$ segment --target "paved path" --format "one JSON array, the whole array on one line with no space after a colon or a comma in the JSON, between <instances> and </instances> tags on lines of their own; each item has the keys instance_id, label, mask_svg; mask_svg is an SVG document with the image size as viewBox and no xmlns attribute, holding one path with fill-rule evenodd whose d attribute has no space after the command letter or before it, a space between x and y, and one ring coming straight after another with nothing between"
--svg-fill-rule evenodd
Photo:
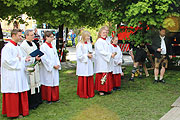
<instances>
[{"instance_id":1,"label":"paved path","mask_svg":"<svg viewBox=\"0 0 180 120\"><path fill-rule=\"evenodd\" d=\"M72 47L67 47L67 49L69 52L67 56L67 60L72 61L76 61L76 48ZM125 62L124 61L123 65L132 65L133 63L133 62L130 55L124 55L123 58Z\"/></svg>"},{"instance_id":2,"label":"paved path","mask_svg":"<svg viewBox=\"0 0 180 120\"><path fill-rule=\"evenodd\" d=\"M164 116L159 119L161 120L180 120L180 97L170 106L172 107Z\"/></svg>"}]
</instances>

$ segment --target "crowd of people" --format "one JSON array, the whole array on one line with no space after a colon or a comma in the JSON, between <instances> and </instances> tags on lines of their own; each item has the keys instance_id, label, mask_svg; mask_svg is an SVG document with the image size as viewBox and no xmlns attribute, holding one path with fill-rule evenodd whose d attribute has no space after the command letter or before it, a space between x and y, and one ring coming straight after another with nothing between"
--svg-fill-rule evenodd
<instances>
[{"instance_id":1,"label":"crowd of people","mask_svg":"<svg viewBox=\"0 0 180 120\"><path fill-rule=\"evenodd\" d=\"M90 33L87 31L83 31L82 34L82 38L79 43L78 43L76 48L77 60L77 64L76 75L78 75L77 95L82 98L89 98L94 96L95 95L94 91L97 90L101 96L111 93L113 89L115 90L119 90L121 85L121 75L122 71L121 67L122 61L122 53L118 45L117 46L118 41L118 37L114 37L111 41L110 37L107 37L108 29L106 26L100 29L97 40L95 44L95 54L92 49L92 45L90 41ZM93 78L94 73L96 74L95 83L94 82L94 76ZM94 62L94 67L93 65Z\"/></svg>"},{"instance_id":2,"label":"crowd of people","mask_svg":"<svg viewBox=\"0 0 180 120\"><path fill-rule=\"evenodd\" d=\"M147 78L149 75L145 62L147 58L148 58L151 63L153 68L154 68L154 79L153 83L159 83L157 82L164 83L165 83L164 77L165 69L167 68L168 64L168 60L169 58L172 59L172 47L171 42L166 35L166 29L164 28L160 28L159 31L159 33L152 36L152 46L151 44L152 51L154 55L155 60L153 61L149 54L150 54L146 44L144 43L143 42L135 47L134 46L132 47L133 49L134 50L130 51L130 55L131 55L134 62L134 63L131 76L129 80L132 81L134 81L135 73L137 72L138 66L139 68L139 77L142 78L142 74L143 70L144 67L144 71ZM158 77L159 73L159 69L161 67L159 80ZM135 51L135 53L134 55L132 51Z\"/></svg>"},{"instance_id":3,"label":"crowd of people","mask_svg":"<svg viewBox=\"0 0 180 120\"><path fill-rule=\"evenodd\" d=\"M12 40L4 46L2 50L1 63L1 92L3 93L2 106L2 113L8 117L21 117L25 116L29 114L29 109L35 109L45 100L47 104L51 104L53 102L59 102L59 70L61 70L60 60L58 56L56 47L50 43L54 40L54 33L47 31L45 33L45 41L39 48L40 52L44 54L38 54L34 56L31 56L31 53L38 50L37 45L33 42L34 38L34 34L33 30L26 30L24 34L25 34L25 40L18 46L18 42L22 40L22 31L19 29L13 29L11 32ZM112 38L108 36L109 29L106 25L99 30L98 37L95 43L95 51L93 51L92 46L90 39L90 32L83 30L81 39L76 46L77 65L76 70L76 75L78 76L77 95L81 98L91 98L95 96L95 89L101 97L102 96L113 93L111 91L116 91L121 89L121 75L123 75L121 66L123 61L123 55L120 48L117 44L118 44L118 37L115 36ZM152 41L152 47L154 51L155 61L155 67L154 72L155 78L154 83L160 82L165 83L164 77L165 68L167 68L167 57L172 54L171 46L168 40L165 36L165 29L160 29L158 36L155 36ZM134 66L132 70L132 74L129 80L134 81L134 75L136 71L138 66L140 65L139 71L140 71L142 76L142 67L147 56L142 44L141 46L137 48L136 53L134 56ZM162 68L160 72L160 79L158 80L159 69L160 63ZM149 76L149 74L146 70L146 76ZM95 75L95 81L94 78L94 73Z\"/></svg>"},{"instance_id":4,"label":"crowd of people","mask_svg":"<svg viewBox=\"0 0 180 120\"><path fill-rule=\"evenodd\" d=\"M19 46L18 44L22 39L22 30L18 29L13 29L11 32L12 39L3 47L1 54L1 92L3 93L2 104L2 114L7 115L7 117L21 117L25 116L29 114L29 109L37 109L38 105L45 101L49 104L53 102L59 102L59 71L61 67L58 55L57 56L57 51L55 46L51 44L54 38L54 34L48 31L45 33L45 37L46 41L40 46L40 51L45 55L41 56L38 54L32 58L30 55L31 53L37 50L37 47L33 41L34 39L34 34L33 30L25 30L25 39Z\"/></svg>"}]
</instances>

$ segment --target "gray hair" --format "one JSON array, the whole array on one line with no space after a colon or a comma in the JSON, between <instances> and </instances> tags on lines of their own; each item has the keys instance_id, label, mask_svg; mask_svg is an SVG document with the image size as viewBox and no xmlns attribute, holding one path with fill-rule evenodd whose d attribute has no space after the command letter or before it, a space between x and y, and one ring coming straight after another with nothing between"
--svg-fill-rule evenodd
<instances>
[{"instance_id":1,"label":"gray hair","mask_svg":"<svg viewBox=\"0 0 180 120\"><path fill-rule=\"evenodd\" d=\"M29 29L25 31L24 35L26 38L27 34L29 37L29 32L33 32L33 30Z\"/></svg>"}]
</instances>

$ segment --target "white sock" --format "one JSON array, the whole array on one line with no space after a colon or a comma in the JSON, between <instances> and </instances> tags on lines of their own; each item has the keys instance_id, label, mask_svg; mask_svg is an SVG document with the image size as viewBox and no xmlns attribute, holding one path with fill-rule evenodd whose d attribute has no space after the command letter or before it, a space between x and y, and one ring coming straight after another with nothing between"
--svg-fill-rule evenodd
<instances>
[{"instance_id":1,"label":"white sock","mask_svg":"<svg viewBox=\"0 0 180 120\"><path fill-rule=\"evenodd\" d=\"M155 80L158 80L158 76L155 76Z\"/></svg>"},{"instance_id":2,"label":"white sock","mask_svg":"<svg viewBox=\"0 0 180 120\"><path fill-rule=\"evenodd\" d=\"M160 76L160 80L164 79L163 78L163 76Z\"/></svg>"}]
</instances>

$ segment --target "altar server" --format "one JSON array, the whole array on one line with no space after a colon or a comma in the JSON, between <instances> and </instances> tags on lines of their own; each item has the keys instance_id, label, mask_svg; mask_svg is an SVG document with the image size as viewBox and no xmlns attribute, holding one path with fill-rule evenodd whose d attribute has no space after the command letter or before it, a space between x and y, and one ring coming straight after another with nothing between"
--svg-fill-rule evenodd
<instances>
[{"instance_id":1,"label":"altar server","mask_svg":"<svg viewBox=\"0 0 180 120\"><path fill-rule=\"evenodd\" d=\"M22 40L22 31L19 29L13 29L11 32L12 40L3 47L1 54L1 92L3 93L2 104L2 114L6 114L8 118L9 117L21 117L26 116L29 114L28 95L27 91L29 90L28 82L27 79L25 71L25 61L29 61L31 59L28 57L26 58L22 56L22 52L21 52L20 48L17 43Z\"/></svg>"},{"instance_id":2,"label":"altar server","mask_svg":"<svg viewBox=\"0 0 180 120\"><path fill-rule=\"evenodd\" d=\"M78 44L76 48L77 62L76 75L78 75L78 79L77 94L80 98L88 98L93 97L95 93L94 92L94 88L93 67L93 59L92 61L93 55L92 46L90 40L90 33L87 31L83 31L82 34L82 38Z\"/></svg>"},{"instance_id":3,"label":"altar server","mask_svg":"<svg viewBox=\"0 0 180 120\"><path fill-rule=\"evenodd\" d=\"M112 40L112 45L111 43L113 53L116 53L116 55L113 59L113 71L112 75L113 81L113 90L120 90L121 84L121 79L122 67L121 69L122 61L122 55L123 57L120 47L117 45L118 41L118 37L114 37Z\"/></svg>"},{"instance_id":4,"label":"altar server","mask_svg":"<svg viewBox=\"0 0 180 120\"><path fill-rule=\"evenodd\" d=\"M112 53L111 51L109 42L106 39L107 35L107 31L106 31L105 27L102 27L99 32L98 34L98 38L95 44L95 71L96 75L95 84L95 88L98 92L99 90L99 95L103 95L108 92L112 92L111 91L113 87L111 74L110 76L109 72L111 72L110 63L111 58L113 58L115 57L115 53Z\"/></svg>"},{"instance_id":5,"label":"altar server","mask_svg":"<svg viewBox=\"0 0 180 120\"><path fill-rule=\"evenodd\" d=\"M40 46L40 50L45 54L41 57L41 60L42 64L40 64L40 73L41 87L42 99L46 101L47 101L48 104L51 104L52 101L55 102L59 101L59 71L61 68L59 58L57 52L57 50L55 46L52 46L51 42L53 41L54 37L53 33L49 31L47 31L46 33L45 31L45 35L46 41Z\"/></svg>"}]
</instances>

